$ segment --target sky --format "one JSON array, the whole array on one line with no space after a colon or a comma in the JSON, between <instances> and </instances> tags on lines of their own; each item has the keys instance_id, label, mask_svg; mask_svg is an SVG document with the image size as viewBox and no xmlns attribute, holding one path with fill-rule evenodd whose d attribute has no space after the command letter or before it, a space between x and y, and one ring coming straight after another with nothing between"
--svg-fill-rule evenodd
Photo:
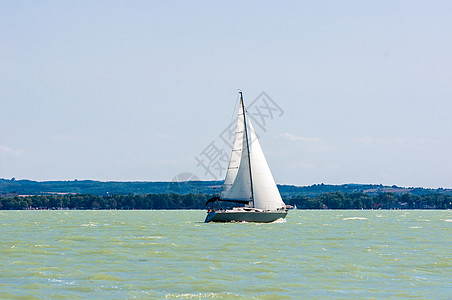
<instances>
[{"instance_id":1,"label":"sky","mask_svg":"<svg viewBox=\"0 0 452 300\"><path fill-rule=\"evenodd\" d=\"M255 126L272 172L277 183L294 185L365 183L413 187L452 188L452 2L448 1L359 1L0 1L0 178L38 180L167 181L176 178L223 179L225 174L198 162L213 163L212 158L230 151L221 136L231 123L237 110L238 88L243 91L245 102L265 115L265 125Z\"/></svg>"}]
</instances>

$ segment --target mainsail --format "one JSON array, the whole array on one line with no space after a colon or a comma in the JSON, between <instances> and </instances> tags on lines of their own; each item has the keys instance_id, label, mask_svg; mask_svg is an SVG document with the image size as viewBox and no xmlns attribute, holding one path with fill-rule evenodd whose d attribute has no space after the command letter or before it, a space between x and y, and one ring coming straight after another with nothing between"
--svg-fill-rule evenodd
<instances>
[{"instance_id":1,"label":"mainsail","mask_svg":"<svg viewBox=\"0 0 452 300\"><path fill-rule=\"evenodd\" d=\"M248 152L248 144L246 140L244 120L244 114L242 102L244 100L240 99L239 111L238 116L234 142L231 156L227 172L222 191L220 195L221 199L228 200L232 200L251 201L252 192L251 191L250 172Z\"/></svg>"},{"instance_id":2,"label":"mainsail","mask_svg":"<svg viewBox=\"0 0 452 300\"><path fill-rule=\"evenodd\" d=\"M243 202L250 201L255 208L266 210L276 210L285 207L265 157L250 120L246 117L246 113L243 108L243 100L241 96L235 136L232 153L220 198L224 200ZM249 140L247 136L247 132L246 128L248 128Z\"/></svg>"}]
</instances>

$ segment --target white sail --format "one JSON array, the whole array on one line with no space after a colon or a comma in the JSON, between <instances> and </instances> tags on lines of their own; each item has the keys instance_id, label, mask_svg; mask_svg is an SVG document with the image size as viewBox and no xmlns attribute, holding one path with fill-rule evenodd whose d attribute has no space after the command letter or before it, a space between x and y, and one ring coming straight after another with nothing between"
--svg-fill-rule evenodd
<instances>
[{"instance_id":1,"label":"white sail","mask_svg":"<svg viewBox=\"0 0 452 300\"><path fill-rule=\"evenodd\" d=\"M250 120L248 120L248 131L250 135L250 156L253 187L254 203L254 207L266 210L274 210L285 207L285 205L281 198L280 194L270 170L268 164Z\"/></svg>"},{"instance_id":2,"label":"white sail","mask_svg":"<svg viewBox=\"0 0 452 300\"><path fill-rule=\"evenodd\" d=\"M234 142L230 160L222 191L220 195L221 199L230 200L251 200L251 194L250 171L246 136L244 133L244 119L242 105L242 99L240 102L238 116Z\"/></svg>"}]
</instances>

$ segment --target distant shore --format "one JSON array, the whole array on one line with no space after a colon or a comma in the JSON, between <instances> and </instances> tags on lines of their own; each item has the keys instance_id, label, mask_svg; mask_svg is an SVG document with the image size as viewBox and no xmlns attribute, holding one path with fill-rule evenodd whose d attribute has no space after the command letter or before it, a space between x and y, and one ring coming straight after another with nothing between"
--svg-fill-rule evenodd
<instances>
[{"instance_id":1,"label":"distant shore","mask_svg":"<svg viewBox=\"0 0 452 300\"><path fill-rule=\"evenodd\" d=\"M15 194L3 195L0 199L0 210L52 209L56 210L67 209L101 209L105 210L112 209L206 209L205 203L213 195L205 194L192 194L160 193L158 194L136 195L122 195L116 194L103 196L87 194L63 194L22 196ZM374 196L364 193L351 193L333 192L323 194L316 197L301 196L301 195L283 198L284 202L291 207L299 209L452 209L452 195L438 193L434 194L426 194L421 196L408 194L399 195L392 193L382 193Z\"/></svg>"},{"instance_id":2,"label":"distant shore","mask_svg":"<svg viewBox=\"0 0 452 300\"><path fill-rule=\"evenodd\" d=\"M36 181L28 180L4 179L0 178L0 196L13 195L52 195L75 194L87 194L101 196L105 196L117 194L122 195L140 195L169 193L182 194L211 194L218 193L224 181L163 181L131 182L82 180L62 181ZM300 186L283 184L279 184L278 188L283 198L290 198L294 196L299 196L316 197L326 193L341 192L345 194L362 193L373 196L385 193L392 193L395 195L400 195L407 194L420 196L428 194L437 194L452 195L452 189L446 188L440 188L434 189L419 187L400 187L395 185L387 186L380 184L348 184L334 185L321 183L308 186Z\"/></svg>"}]
</instances>

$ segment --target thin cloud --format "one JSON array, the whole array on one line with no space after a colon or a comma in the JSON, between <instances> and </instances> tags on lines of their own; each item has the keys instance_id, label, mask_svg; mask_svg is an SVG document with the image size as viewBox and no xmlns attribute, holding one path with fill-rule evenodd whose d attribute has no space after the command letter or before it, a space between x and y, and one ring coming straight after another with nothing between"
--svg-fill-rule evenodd
<instances>
[{"instance_id":1,"label":"thin cloud","mask_svg":"<svg viewBox=\"0 0 452 300\"><path fill-rule=\"evenodd\" d=\"M281 136L285 138L291 140L289 141L297 142L297 141L305 143L318 143L322 142L322 140L318 138L313 138L297 136L289 133L282 133Z\"/></svg>"},{"instance_id":2,"label":"thin cloud","mask_svg":"<svg viewBox=\"0 0 452 300\"><path fill-rule=\"evenodd\" d=\"M411 146L430 145L441 144L442 141L432 139L412 138L403 137L391 138L386 138L364 137L360 137L358 138L354 138L352 141L359 144L371 146L388 146L392 145Z\"/></svg>"},{"instance_id":3,"label":"thin cloud","mask_svg":"<svg viewBox=\"0 0 452 300\"><path fill-rule=\"evenodd\" d=\"M294 135L290 133L282 133L280 136L290 141L298 144L302 147L309 151L319 152L327 152L334 151L337 147L338 146L328 143L321 139L316 137L303 137Z\"/></svg>"},{"instance_id":4,"label":"thin cloud","mask_svg":"<svg viewBox=\"0 0 452 300\"><path fill-rule=\"evenodd\" d=\"M14 149L9 147L5 145L0 145L0 154L5 155L15 156L19 156L23 155L27 153L25 150L21 149Z\"/></svg>"}]
</instances>

